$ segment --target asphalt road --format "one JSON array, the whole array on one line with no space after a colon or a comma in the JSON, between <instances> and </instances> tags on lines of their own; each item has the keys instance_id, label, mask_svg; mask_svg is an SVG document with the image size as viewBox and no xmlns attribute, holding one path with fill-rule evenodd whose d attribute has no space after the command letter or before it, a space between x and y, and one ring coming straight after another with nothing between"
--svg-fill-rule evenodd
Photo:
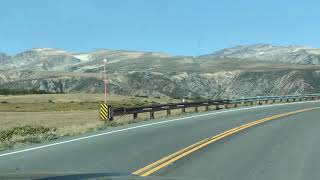
<instances>
[{"instance_id":1,"label":"asphalt road","mask_svg":"<svg viewBox=\"0 0 320 180\"><path fill-rule=\"evenodd\" d=\"M154 120L106 130L53 142L10 151L4 151L0 153L0 174L13 173L46 172L66 172L70 173L79 172L83 173L94 172L117 173L129 174L134 171L194 143L237 126L263 118L296 110L320 106L320 102L301 103L251 108L214 111L207 113L192 114L193 117ZM195 179L305 179L319 179L320 159L318 155L320 151L320 143L319 139L320 131L320 110L314 110L258 125L214 143L181 159L151 175Z\"/></svg>"},{"instance_id":2,"label":"asphalt road","mask_svg":"<svg viewBox=\"0 0 320 180\"><path fill-rule=\"evenodd\" d=\"M320 155L320 143L319 139L320 135L320 110L295 115L254 127L243 132L224 139L208 146L178 161L169 167L154 175L169 177L187 177L197 179L201 178L206 179L219 179L255 180L257 179L262 180L279 179L283 180L320 179Z\"/></svg>"}]
</instances>

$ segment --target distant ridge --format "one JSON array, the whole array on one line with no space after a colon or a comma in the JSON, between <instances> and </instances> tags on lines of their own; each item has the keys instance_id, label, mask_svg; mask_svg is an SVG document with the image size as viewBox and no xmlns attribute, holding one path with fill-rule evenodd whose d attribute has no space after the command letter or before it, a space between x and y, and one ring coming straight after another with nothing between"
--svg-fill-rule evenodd
<instances>
[{"instance_id":1,"label":"distant ridge","mask_svg":"<svg viewBox=\"0 0 320 180\"><path fill-rule=\"evenodd\" d=\"M202 58L234 58L254 60L271 61L276 61L292 63L305 64L311 64L320 65L320 49L303 46L296 45L284 46L277 46L269 44L255 44L253 45L241 45L229 48L223 49L219 51L213 52L215 53L199 56Z\"/></svg>"}]
</instances>

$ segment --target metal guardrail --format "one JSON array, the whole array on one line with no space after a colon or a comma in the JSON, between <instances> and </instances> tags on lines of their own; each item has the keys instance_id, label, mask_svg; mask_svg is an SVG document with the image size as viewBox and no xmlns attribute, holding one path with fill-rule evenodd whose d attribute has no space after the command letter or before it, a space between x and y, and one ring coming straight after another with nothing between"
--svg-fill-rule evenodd
<instances>
[{"instance_id":1,"label":"metal guardrail","mask_svg":"<svg viewBox=\"0 0 320 180\"><path fill-rule=\"evenodd\" d=\"M306 94L304 95L297 95L275 96L261 96L245 98L233 99L228 99L212 100L197 102L172 103L166 104L159 104L148 106L137 107L112 109L112 116L120 116L124 115L133 114L133 118L135 119L138 117L138 113L142 113L149 112L150 114L150 119L154 119L154 112L161 111L167 111L167 115L171 115L171 110L178 109L182 109L182 113L184 113L186 108L194 107L197 112L199 107L205 107L205 110L208 111L210 106L215 106L215 109L229 108L230 104L237 108L237 104L242 104L254 106L255 101L257 105L265 104L271 102L271 103L282 102L294 102L299 101L316 100L320 100L320 94Z\"/></svg>"}]
</instances>

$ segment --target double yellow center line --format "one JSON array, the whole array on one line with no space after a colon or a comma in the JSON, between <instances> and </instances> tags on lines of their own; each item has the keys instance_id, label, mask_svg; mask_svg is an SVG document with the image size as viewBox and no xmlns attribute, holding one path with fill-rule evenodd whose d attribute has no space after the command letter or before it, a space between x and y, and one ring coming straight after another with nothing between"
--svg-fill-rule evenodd
<instances>
[{"instance_id":1,"label":"double yellow center line","mask_svg":"<svg viewBox=\"0 0 320 180\"><path fill-rule=\"evenodd\" d=\"M281 118L300 113L317 109L319 109L320 107L315 108L303 109L286 113L276 115L268 117L248 123L235 128L233 128L224 132L209 138L207 138L198 142L178 151L159 160L144 167L133 172L132 174L140 176L147 176L157 171L186 156L206 146L223 138L231 135L236 133L240 131L251 127L268 121Z\"/></svg>"}]
</instances>

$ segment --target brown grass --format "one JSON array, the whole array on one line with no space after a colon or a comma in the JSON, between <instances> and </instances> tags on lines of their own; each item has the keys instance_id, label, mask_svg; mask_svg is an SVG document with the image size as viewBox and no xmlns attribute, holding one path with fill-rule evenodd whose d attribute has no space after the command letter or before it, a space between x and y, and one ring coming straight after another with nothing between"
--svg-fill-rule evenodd
<instances>
[{"instance_id":1,"label":"brown grass","mask_svg":"<svg viewBox=\"0 0 320 180\"><path fill-rule=\"evenodd\" d=\"M72 101L77 102L102 102L104 99L104 94L95 94L79 93L75 93L73 94L45 94L37 95L39 94L25 95L7 95L9 96L0 95L0 102L5 101L9 102L10 103L30 103L49 102L47 101L52 100L55 102L68 102ZM144 101L153 102L151 101L162 103L170 102L176 100L170 99L172 98L161 97L161 99L157 98L145 98L130 96L112 95L108 95L106 100L113 102L119 102L126 101L124 102L135 100L140 101Z\"/></svg>"},{"instance_id":2,"label":"brown grass","mask_svg":"<svg viewBox=\"0 0 320 180\"><path fill-rule=\"evenodd\" d=\"M0 112L0 125L1 123L0 129L6 129L12 127L24 125L44 125L50 127L55 127L60 128L72 125L81 126L88 123L93 124L101 123L98 118L98 111L89 111L87 112Z\"/></svg>"},{"instance_id":3,"label":"brown grass","mask_svg":"<svg viewBox=\"0 0 320 180\"><path fill-rule=\"evenodd\" d=\"M32 95L6 96L0 96L0 112L42 112L57 111L61 112L72 111L88 111L97 110L100 102L102 102L104 97L103 94L86 94L80 93L78 94L54 94ZM122 107L143 106L158 103L178 102L176 100L164 97L160 98L146 98L127 96L112 95L107 98L108 102L111 106L115 108Z\"/></svg>"},{"instance_id":4,"label":"brown grass","mask_svg":"<svg viewBox=\"0 0 320 180\"><path fill-rule=\"evenodd\" d=\"M49 132L52 133L39 136L22 136L16 135L10 140L0 141L0 150L28 144L43 142L62 137L76 135L88 132L90 132L115 126L119 126L132 123L149 120L150 113L138 113L138 119L133 120L133 115L115 116L114 122L106 123L99 120L99 114L97 109L94 110L90 109L81 109L75 110L69 109L65 111L54 111L53 109L57 110L57 107L51 109L48 111L30 112L17 112L8 110L8 112L0 112L0 132L17 127L26 125L37 126L42 126L51 128L56 130L53 132ZM12 96L0 97L0 101L6 101L9 103L1 103L7 105L16 103L21 104L21 102L25 102L35 106L40 104L44 104L49 98L59 103L56 104L63 103L68 104L67 102L71 100L74 101L78 99L80 103L89 99L82 94L74 94L67 98L68 95L42 95ZM141 102L141 98L126 97L120 96L109 98L116 102L126 100L126 103L132 102L133 99ZM155 112L155 118L160 118L167 117L167 110ZM183 114L181 109L174 110L171 110L171 117L178 116ZM195 113L195 108L186 108L186 113ZM95 100L99 99L101 95L92 95L93 99ZM199 107L197 111L201 112L205 111L205 107ZM162 104L169 100L160 99L150 99L161 101L162 100ZM215 110L215 106L211 106L208 110ZM235 106L231 106L228 108L232 108ZM142 102L146 101L143 98ZM239 107L244 105L238 105ZM93 98L96 96L97 99Z\"/></svg>"}]
</instances>

